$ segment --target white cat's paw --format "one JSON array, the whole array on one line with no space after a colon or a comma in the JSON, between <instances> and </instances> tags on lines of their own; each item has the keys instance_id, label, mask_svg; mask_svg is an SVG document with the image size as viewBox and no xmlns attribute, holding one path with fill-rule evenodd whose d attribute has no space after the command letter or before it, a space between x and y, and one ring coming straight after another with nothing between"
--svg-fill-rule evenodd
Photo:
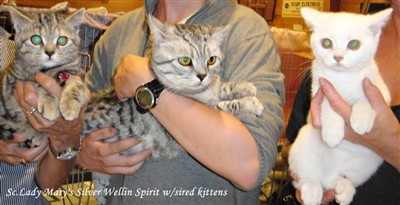
<instances>
[{"instance_id":1,"label":"white cat's paw","mask_svg":"<svg viewBox=\"0 0 400 205\"><path fill-rule=\"evenodd\" d=\"M335 126L331 125L333 126L323 126L321 130L322 138L325 143L330 147L334 147L341 143L344 137L344 125L342 126Z\"/></svg>"},{"instance_id":2,"label":"white cat's paw","mask_svg":"<svg viewBox=\"0 0 400 205\"><path fill-rule=\"evenodd\" d=\"M39 94L38 103L38 112L46 119L52 121L59 117L58 100L56 97L47 95L48 94Z\"/></svg>"},{"instance_id":3,"label":"white cat's paw","mask_svg":"<svg viewBox=\"0 0 400 205\"><path fill-rule=\"evenodd\" d=\"M336 192L335 198L336 202L340 204L341 205L346 205L350 204L353 199L354 193L355 195L356 190L353 184L348 180L344 178L339 178L336 182L335 192Z\"/></svg>"},{"instance_id":4,"label":"white cat's paw","mask_svg":"<svg viewBox=\"0 0 400 205\"><path fill-rule=\"evenodd\" d=\"M319 205L321 202L323 194L323 189L320 183L316 181L308 181L306 182L302 182L300 183L301 199L303 200L303 204L306 205Z\"/></svg>"},{"instance_id":5,"label":"white cat's paw","mask_svg":"<svg viewBox=\"0 0 400 205\"><path fill-rule=\"evenodd\" d=\"M323 116L321 112L321 133L323 141L330 147L334 147L338 145L343 140L344 136L345 123L342 117L337 114L332 110L330 109L325 111Z\"/></svg>"},{"instance_id":6,"label":"white cat's paw","mask_svg":"<svg viewBox=\"0 0 400 205\"><path fill-rule=\"evenodd\" d=\"M328 128L322 128L322 138L325 143L330 147L335 147L342 142L344 135L344 128L335 129L335 130Z\"/></svg>"},{"instance_id":7,"label":"white cat's paw","mask_svg":"<svg viewBox=\"0 0 400 205\"><path fill-rule=\"evenodd\" d=\"M352 112L350 118L350 122L351 126L355 132L361 135L367 133L372 129L376 115L375 111L374 111L368 103L358 103L354 104L352 108Z\"/></svg>"}]
</instances>

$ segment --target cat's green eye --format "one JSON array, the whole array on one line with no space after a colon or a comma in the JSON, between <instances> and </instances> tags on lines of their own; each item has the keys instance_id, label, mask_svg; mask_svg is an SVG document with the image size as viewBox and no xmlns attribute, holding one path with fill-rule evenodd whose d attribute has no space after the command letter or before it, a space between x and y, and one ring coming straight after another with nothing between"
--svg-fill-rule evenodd
<instances>
[{"instance_id":1,"label":"cat's green eye","mask_svg":"<svg viewBox=\"0 0 400 205\"><path fill-rule=\"evenodd\" d=\"M67 44L68 40L68 38L64 36L60 36L57 40L57 44L63 46Z\"/></svg>"},{"instance_id":2,"label":"cat's green eye","mask_svg":"<svg viewBox=\"0 0 400 205\"><path fill-rule=\"evenodd\" d=\"M358 50L360 48L361 44L362 43L358 40L353 40L349 41L349 42L347 46L350 50Z\"/></svg>"},{"instance_id":3,"label":"cat's green eye","mask_svg":"<svg viewBox=\"0 0 400 205\"><path fill-rule=\"evenodd\" d=\"M179 63L184 66L190 66L192 63L192 61L190 57L185 56L183 57L179 57L178 60Z\"/></svg>"},{"instance_id":4,"label":"cat's green eye","mask_svg":"<svg viewBox=\"0 0 400 205\"><path fill-rule=\"evenodd\" d=\"M208 61L207 63L208 65L212 65L216 63L217 59L217 57L215 56L211 56Z\"/></svg>"},{"instance_id":5,"label":"cat's green eye","mask_svg":"<svg viewBox=\"0 0 400 205\"><path fill-rule=\"evenodd\" d=\"M333 46L333 44L331 40L327 38L325 38L321 40L321 44L323 48L328 49L332 48Z\"/></svg>"},{"instance_id":6,"label":"cat's green eye","mask_svg":"<svg viewBox=\"0 0 400 205\"><path fill-rule=\"evenodd\" d=\"M40 45L42 42L42 38L38 35L33 35L31 38L31 42L35 45Z\"/></svg>"}]
</instances>

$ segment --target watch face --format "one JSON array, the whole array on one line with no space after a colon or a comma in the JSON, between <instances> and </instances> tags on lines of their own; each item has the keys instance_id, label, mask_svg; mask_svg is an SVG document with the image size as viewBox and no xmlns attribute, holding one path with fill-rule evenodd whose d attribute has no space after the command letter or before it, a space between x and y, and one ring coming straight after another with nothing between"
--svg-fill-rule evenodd
<instances>
[{"instance_id":1,"label":"watch face","mask_svg":"<svg viewBox=\"0 0 400 205\"><path fill-rule=\"evenodd\" d=\"M135 97L140 106L145 109L149 109L153 107L155 99L154 98L153 94L148 88L144 87L141 88L143 89L139 89Z\"/></svg>"}]
</instances>

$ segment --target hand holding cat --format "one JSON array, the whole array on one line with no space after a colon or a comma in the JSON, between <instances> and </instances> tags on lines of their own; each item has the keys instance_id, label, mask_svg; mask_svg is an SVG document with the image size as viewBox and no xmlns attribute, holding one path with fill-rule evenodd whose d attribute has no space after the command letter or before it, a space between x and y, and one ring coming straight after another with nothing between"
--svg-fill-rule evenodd
<instances>
[{"instance_id":1,"label":"hand holding cat","mask_svg":"<svg viewBox=\"0 0 400 205\"><path fill-rule=\"evenodd\" d=\"M32 126L39 131L48 133L53 146L57 148L58 146L66 147L72 144L76 144L80 137L83 127L83 113L84 109L82 109L80 116L76 120L71 121L64 120L62 117L58 117L55 121L50 121L43 118L39 112L34 112L30 115L27 114L27 118ZM19 81L17 79L15 86L16 86L15 93L15 97L18 103L22 110L26 113L33 107L37 108L37 102L38 96L33 82ZM35 77L36 82L40 84L43 88L53 95L59 98L61 94L62 89L54 79L42 73L37 73ZM65 130L69 130L69 132L65 132ZM89 92L86 88L86 92L89 93ZM89 94L86 96L90 96Z\"/></svg>"},{"instance_id":2,"label":"hand holding cat","mask_svg":"<svg viewBox=\"0 0 400 205\"><path fill-rule=\"evenodd\" d=\"M31 148L25 148L19 147L18 143L24 142L27 138L24 134L16 133L13 134L14 138L12 141L0 140L0 161L12 165L17 165L21 163L30 162L39 162L42 158L47 152L48 148L48 142L47 140L45 141L37 147Z\"/></svg>"},{"instance_id":3,"label":"hand holding cat","mask_svg":"<svg viewBox=\"0 0 400 205\"><path fill-rule=\"evenodd\" d=\"M320 80L321 87L320 91L316 94L312 100L310 109L312 118L313 125L317 127L320 126L319 106L322 101L323 97L327 98L332 108L346 120L345 139L346 139L354 143L360 144L369 148L382 157L383 159L391 164L399 170L400 170L400 128L399 123L390 108L387 104L376 86L371 83L368 79L364 79L363 84L363 89L372 107L376 112L376 117L374 125L371 131L363 135L359 135L352 130L349 121L352 109L350 105L341 98L334 88L331 83L324 79Z\"/></svg>"},{"instance_id":4,"label":"hand holding cat","mask_svg":"<svg viewBox=\"0 0 400 205\"><path fill-rule=\"evenodd\" d=\"M131 155L121 155L120 152L128 148L136 145L140 143L138 139L134 137L127 138L114 142L108 143L103 141L113 137L118 133L115 129L111 128L104 128L93 132L83 140L81 152L78 156L77 161L80 165L91 170L104 173L115 174L132 174L139 169L145 160L150 156L151 152L147 150Z\"/></svg>"},{"instance_id":5,"label":"hand holding cat","mask_svg":"<svg viewBox=\"0 0 400 205\"><path fill-rule=\"evenodd\" d=\"M134 96L137 87L150 81L155 78L154 77L149 67L149 60L150 59L134 55L130 55L128 54L121 59L121 63L119 64L113 77L113 86L116 91L117 95L120 100L124 100L127 98Z\"/></svg>"}]
</instances>

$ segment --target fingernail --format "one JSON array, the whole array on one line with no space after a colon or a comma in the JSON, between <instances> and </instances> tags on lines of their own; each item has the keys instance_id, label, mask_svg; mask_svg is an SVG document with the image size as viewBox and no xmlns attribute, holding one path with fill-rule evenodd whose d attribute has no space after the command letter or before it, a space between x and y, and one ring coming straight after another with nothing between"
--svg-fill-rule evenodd
<instances>
[{"instance_id":1,"label":"fingernail","mask_svg":"<svg viewBox=\"0 0 400 205\"><path fill-rule=\"evenodd\" d=\"M111 130L111 134L116 135L118 132L118 130L114 128L111 128L110 132Z\"/></svg>"},{"instance_id":2,"label":"fingernail","mask_svg":"<svg viewBox=\"0 0 400 205\"><path fill-rule=\"evenodd\" d=\"M364 79L365 83L366 86L371 86L372 84L372 83L369 78L366 78Z\"/></svg>"},{"instance_id":3,"label":"fingernail","mask_svg":"<svg viewBox=\"0 0 400 205\"><path fill-rule=\"evenodd\" d=\"M320 86L321 86L325 85L326 81L326 79L322 77L320 79L319 77L319 82Z\"/></svg>"}]
</instances>

